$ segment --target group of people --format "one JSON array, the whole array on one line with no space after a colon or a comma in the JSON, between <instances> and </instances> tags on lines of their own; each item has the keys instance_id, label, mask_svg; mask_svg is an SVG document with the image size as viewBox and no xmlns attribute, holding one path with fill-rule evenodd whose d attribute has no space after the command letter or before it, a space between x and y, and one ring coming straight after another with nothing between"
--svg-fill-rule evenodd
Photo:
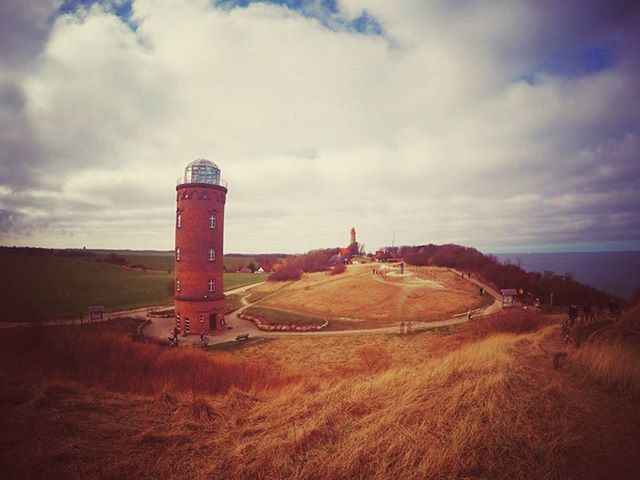
<instances>
[{"instance_id":1,"label":"group of people","mask_svg":"<svg viewBox=\"0 0 640 480\"><path fill-rule=\"evenodd\" d=\"M176 325L172 331L172 336L168 337L170 347L178 347L179 345L179 337L180 329Z\"/></svg>"},{"instance_id":2,"label":"group of people","mask_svg":"<svg viewBox=\"0 0 640 480\"><path fill-rule=\"evenodd\" d=\"M601 321L605 316L605 309L603 304L599 303L596 308L588 302L581 306L572 305L568 308L567 315L567 319L563 322L562 331L564 342L568 344L574 342L575 330L580 326ZM610 299L608 307L608 311L609 317L613 317L614 320L617 320L620 314L620 309L618 304L614 299Z\"/></svg>"},{"instance_id":3,"label":"group of people","mask_svg":"<svg viewBox=\"0 0 640 480\"><path fill-rule=\"evenodd\" d=\"M170 337L168 337L170 347L179 347L179 340L180 328L176 325L172 331ZM209 341L208 336L201 332L200 336L200 340L203 346L207 346Z\"/></svg>"}]
</instances>

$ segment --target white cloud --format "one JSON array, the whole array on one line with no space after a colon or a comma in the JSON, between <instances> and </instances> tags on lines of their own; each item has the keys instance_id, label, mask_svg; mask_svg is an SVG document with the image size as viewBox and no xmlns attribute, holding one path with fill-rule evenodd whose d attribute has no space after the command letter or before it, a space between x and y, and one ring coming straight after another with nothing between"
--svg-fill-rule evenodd
<instances>
[{"instance_id":1,"label":"white cloud","mask_svg":"<svg viewBox=\"0 0 640 480\"><path fill-rule=\"evenodd\" d=\"M352 224L370 250L390 243L395 229L398 243L457 242L488 248L498 245L527 245L574 241L639 240L638 224L627 214L639 195L629 193L638 149L637 75L623 66L573 78L540 72L535 86L517 78L538 64L540 52L528 50L523 38L537 44L542 22L529 7L465 7L455 11L441 3L344 0L338 3L344 16L355 19L365 9L382 25L385 36L365 35L333 25L333 29L284 7L258 3L246 8L218 10L205 0L184 2L137 0L133 9L136 31L99 6L58 19L32 73L22 81L30 127L47 159L28 170L34 192L50 191L50 201L42 202L28 189L12 199L1 190L0 204L22 213L21 222L39 235L31 236L16 228L5 241L81 247L172 248L175 180L193 157L214 159L229 182L226 227L226 251L299 251L344 243ZM609 238L598 225L611 229Z\"/></svg>"}]
</instances>

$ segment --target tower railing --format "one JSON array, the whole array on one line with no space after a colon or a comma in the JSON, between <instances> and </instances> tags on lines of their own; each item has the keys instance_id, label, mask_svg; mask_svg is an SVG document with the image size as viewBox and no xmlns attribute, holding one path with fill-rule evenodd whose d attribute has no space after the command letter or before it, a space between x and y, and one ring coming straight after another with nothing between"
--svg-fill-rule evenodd
<instances>
[{"instance_id":1,"label":"tower railing","mask_svg":"<svg viewBox=\"0 0 640 480\"><path fill-rule=\"evenodd\" d=\"M216 185L221 186L228 189L228 185L227 181L221 178L217 184L209 183L202 183L184 182L183 178L179 178L175 181L177 186L184 185Z\"/></svg>"}]
</instances>

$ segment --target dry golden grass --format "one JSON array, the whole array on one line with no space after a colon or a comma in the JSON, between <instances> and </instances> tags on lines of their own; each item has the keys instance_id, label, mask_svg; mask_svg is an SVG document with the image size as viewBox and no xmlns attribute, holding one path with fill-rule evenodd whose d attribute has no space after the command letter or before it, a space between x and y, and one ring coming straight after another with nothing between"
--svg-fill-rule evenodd
<instances>
[{"instance_id":1,"label":"dry golden grass","mask_svg":"<svg viewBox=\"0 0 640 480\"><path fill-rule=\"evenodd\" d=\"M0 342L0 361L5 371L37 381L47 378L58 378L78 381L88 385L99 386L109 390L141 394L154 394L168 389L177 392L206 393L212 394L226 392L232 387L261 390L277 387L291 382L291 378L287 373L253 363L222 356L215 357L195 348L169 349L156 345L137 342L128 337L111 333L86 331L80 327L64 327L52 329L22 328L4 332Z\"/></svg>"},{"instance_id":2,"label":"dry golden grass","mask_svg":"<svg viewBox=\"0 0 640 480\"><path fill-rule=\"evenodd\" d=\"M640 398L640 348L638 343L633 343L613 340L589 343L576 350L571 356L588 370L589 374L608 387L626 392Z\"/></svg>"},{"instance_id":3,"label":"dry golden grass","mask_svg":"<svg viewBox=\"0 0 640 480\"><path fill-rule=\"evenodd\" d=\"M620 321L601 335L595 337L572 354L576 361L586 368L590 375L608 388L625 392L640 400L640 336L627 330L639 331L640 321L640 306L636 306L624 315Z\"/></svg>"},{"instance_id":4,"label":"dry golden grass","mask_svg":"<svg viewBox=\"0 0 640 480\"><path fill-rule=\"evenodd\" d=\"M208 370L198 381L203 384L225 376L225 371L250 362L264 378L259 387L236 376L222 393L209 395L206 388L185 390L170 384L153 394L117 393L141 391L133 384L97 383L60 368L57 380L43 380L42 375L14 370L18 362L1 364L4 375L0 377L0 432L0 477L5 478L73 479L124 478L335 479L400 479L453 478L530 479L632 478L640 464L637 436L640 414L630 401L573 375L572 369L552 370L550 358L536 345L553 327L536 330L542 322L523 334L476 332L470 329L451 334L341 336L282 339L252 345L232 353L204 353L219 369ZM142 358L128 352L121 364L103 349L98 354L87 358L103 377L131 375L121 368L138 369ZM155 350L150 365L159 366L179 358L169 349ZM42 357L22 348L22 361L35 369ZM199 363L207 360L187 350L183 353ZM285 374L286 381L268 375L274 370ZM502 330L505 318L492 324ZM531 324L529 318L514 323Z\"/></svg>"},{"instance_id":5,"label":"dry golden grass","mask_svg":"<svg viewBox=\"0 0 640 480\"><path fill-rule=\"evenodd\" d=\"M374 276L370 265L352 266L346 272L338 276L332 276L324 272L309 274L305 274L300 281L294 282L263 299L259 306L289 312L298 312L328 319L333 329L356 329L381 327L394 325L401 321L427 321L442 320L454 315L486 304L487 299L480 297L476 287L461 279L456 275L444 269L426 267L410 269L415 277L401 281L383 281L380 276Z\"/></svg>"}]
</instances>

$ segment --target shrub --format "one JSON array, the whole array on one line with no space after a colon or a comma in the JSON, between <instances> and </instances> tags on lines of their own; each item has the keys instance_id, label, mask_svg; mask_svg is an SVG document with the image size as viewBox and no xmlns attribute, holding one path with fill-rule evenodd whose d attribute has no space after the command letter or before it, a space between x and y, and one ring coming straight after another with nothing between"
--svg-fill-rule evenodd
<instances>
[{"instance_id":1,"label":"shrub","mask_svg":"<svg viewBox=\"0 0 640 480\"><path fill-rule=\"evenodd\" d=\"M375 346L371 345L360 348L357 352L357 355L361 362L364 370L365 368L369 373L373 373L388 369L390 367L392 358L387 349L381 346Z\"/></svg>"},{"instance_id":2,"label":"shrub","mask_svg":"<svg viewBox=\"0 0 640 480\"><path fill-rule=\"evenodd\" d=\"M346 267L344 263L337 263L332 269L330 272L331 275L335 275L343 273L346 271Z\"/></svg>"},{"instance_id":3,"label":"shrub","mask_svg":"<svg viewBox=\"0 0 640 480\"><path fill-rule=\"evenodd\" d=\"M302 271L291 266L285 266L277 271L276 271L269 275L268 280L273 281L292 281L299 280L302 275Z\"/></svg>"}]
</instances>

